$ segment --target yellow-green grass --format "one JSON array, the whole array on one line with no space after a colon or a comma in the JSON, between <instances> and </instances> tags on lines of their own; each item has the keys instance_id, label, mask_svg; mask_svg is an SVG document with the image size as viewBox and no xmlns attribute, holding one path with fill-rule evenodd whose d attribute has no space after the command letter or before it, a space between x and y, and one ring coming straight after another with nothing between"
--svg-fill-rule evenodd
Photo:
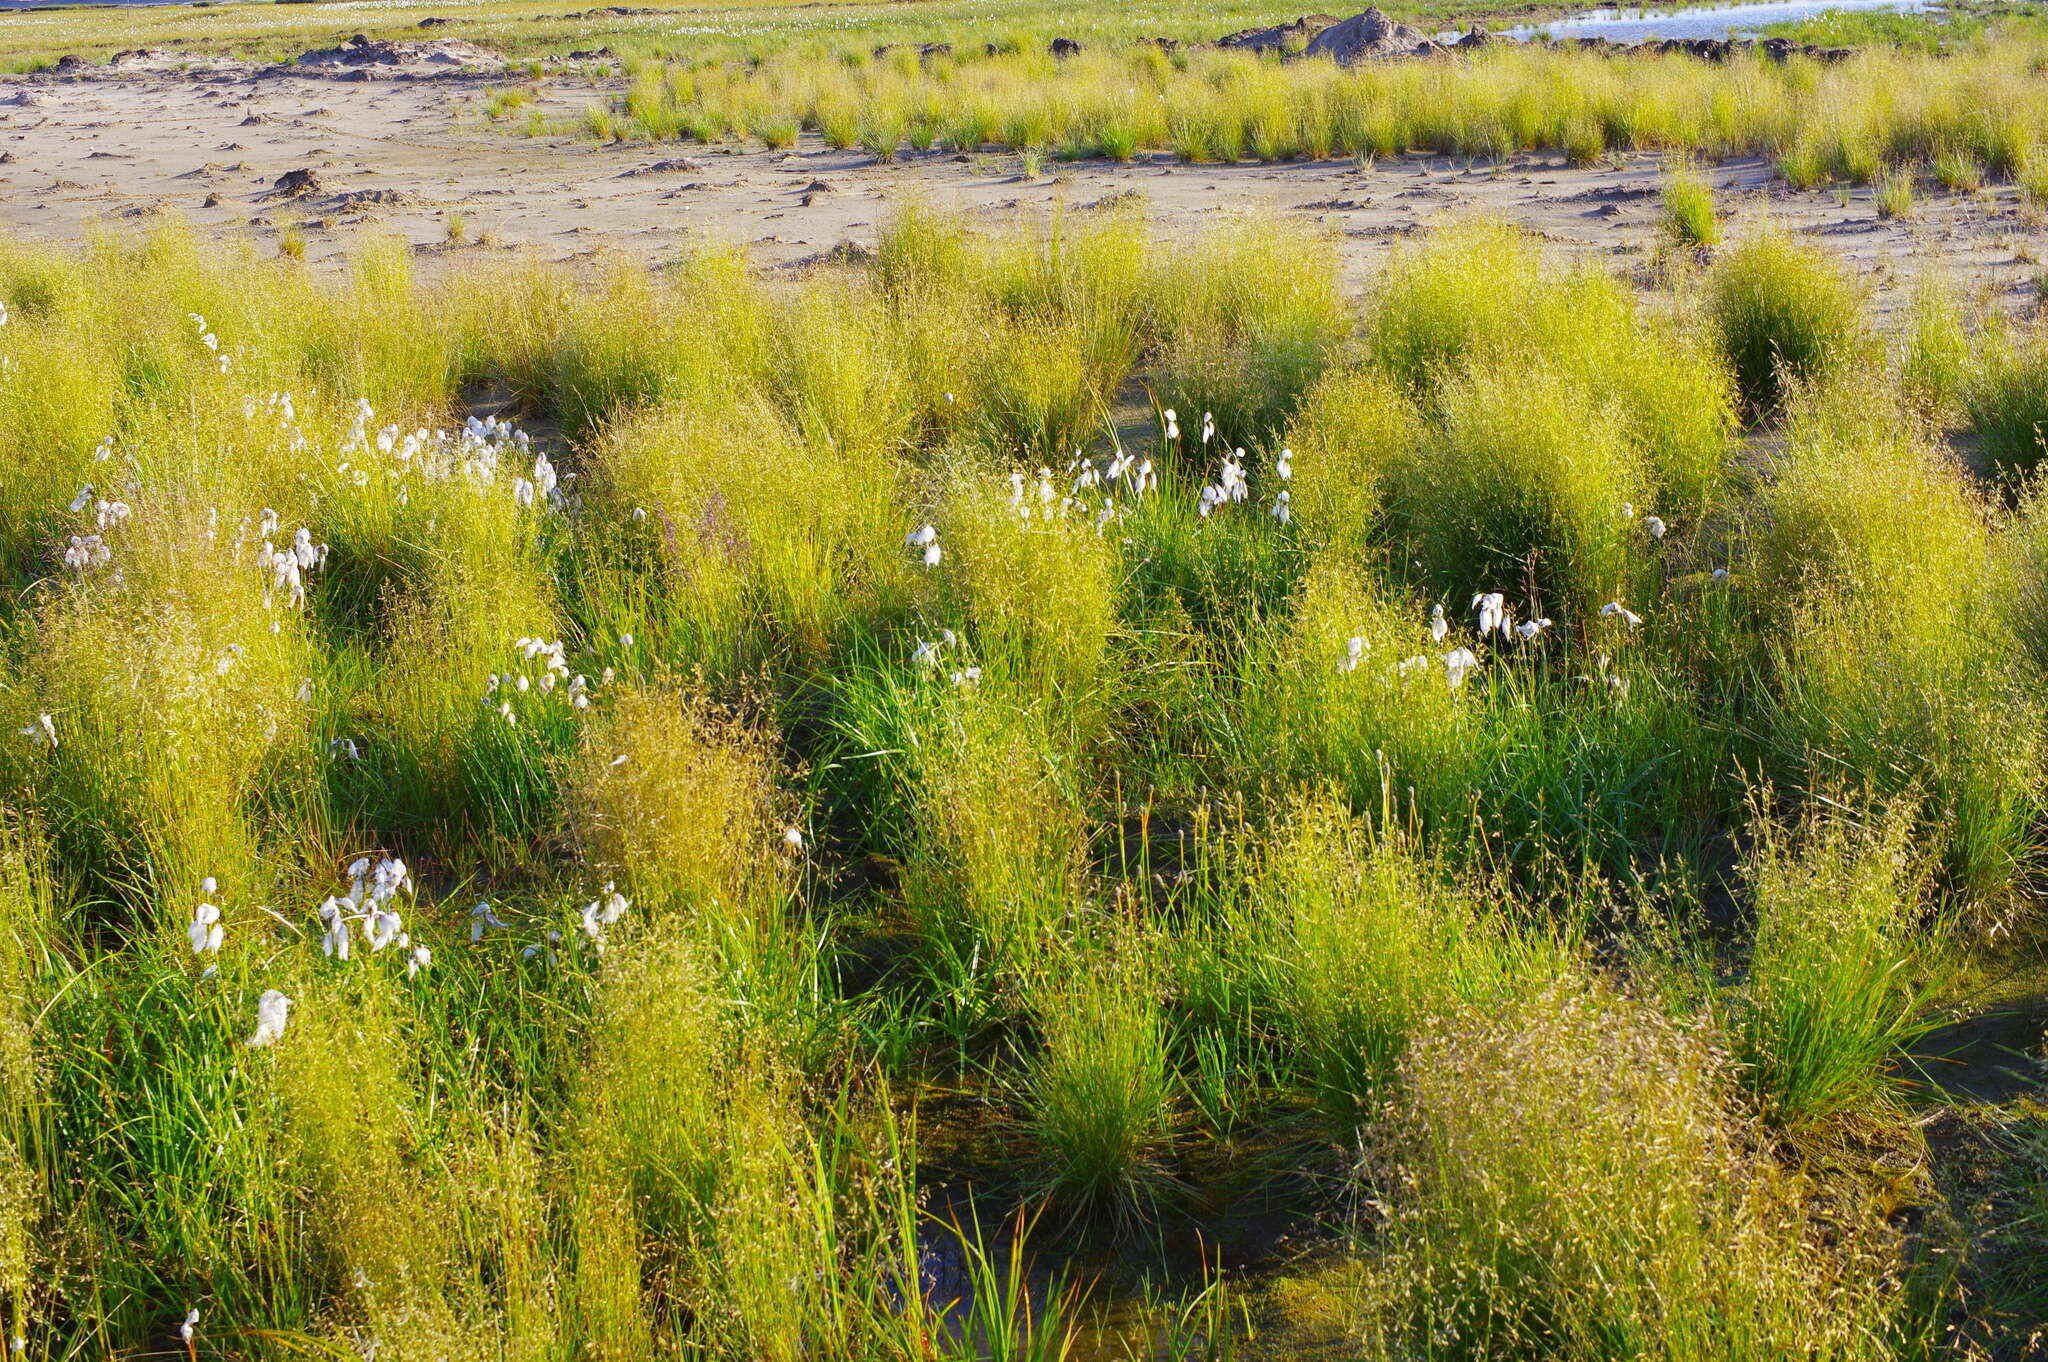
<instances>
[{"instance_id":1,"label":"yellow-green grass","mask_svg":"<svg viewBox=\"0 0 2048 1362\"><path fill-rule=\"evenodd\" d=\"M1605 273L1558 270L1497 222L1445 229L1346 302L1314 228L1229 218L1161 238L1113 213L1001 244L922 210L888 221L874 258L771 281L713 249L670 271L583 275L517 261L425 282L376 244L339 280L164 233L0 253L0 370L38 379L0 389L0 1322L30 1361L172 1349L191 1309L196 1352L279 1359L363 1347L388 1357L1062 1358L1088 1317L1068 1267L1115 1244L1109 1356L1217 1324L1234 1283L1165 1277L1159 1242L1232 1235L1243 1205L1285 1211L1299 1240L1344 1253L1360 1287L1321 1318L1339 1355L1888 1357L1952 1319L2015 1347L2033 1322L1978 1309L1976 1245L1923 1254L1893 1230L1904 1194L1940 1224L1942 1190L1885 1173L1930 1158L1900 1054L1960 987L2033 947L2042 796L2039 488L2019 482L2017 510L1946 450L1984 373L2024 384L2004 334L1930 322L1895 370L1852 288L1774 239L1710 264L1701 311L1666 314ZM1740 364L1805 323L1818 296L1855 359L1788 370L1763 421L1774 459L1736 444ZM511 393L534 435L464 418L481 391ZM282 1034L252 1047L266 990L294 1001ZM1499 592L1509 629L1478 635L1473 596Z\"/></svg>"},{"instance_id":2,"label":"yellow-green grass","mask_svg":"<svg viewBox=\"0 0 2048 1362\"><path fill-rule=\"evenodd\" d=\"M1585 163L1608 151L1672 151L1710 158L1744 155L1770 158L1794 184L1869 183L1889 164L1926 163L1955 191L2022 178L2036 161L2046 93L2037 73L2045 39L2035 27L2016 27L1943 56L1873 47L1831 64L1743 55L1717 64L1681 54L1616 56L1573 48L1511 43L1449 61L1368 63L1348 70L1318 59L1287 63L1241 51L1111 42L1056 59L1041 40L989 45L935 28L922 35L952 43L933 55L899 44L885 52L798 45L737 61L726 51L627 64L630 83L613 110L642 136L745 142L765 123L801 126L833 146L894 155L901 146L971 152L989 146L1123 160L1142 150L1199 162L1387 157L1411 150L1494 159L1543 148Z\"/></svg>"}]
</instances>

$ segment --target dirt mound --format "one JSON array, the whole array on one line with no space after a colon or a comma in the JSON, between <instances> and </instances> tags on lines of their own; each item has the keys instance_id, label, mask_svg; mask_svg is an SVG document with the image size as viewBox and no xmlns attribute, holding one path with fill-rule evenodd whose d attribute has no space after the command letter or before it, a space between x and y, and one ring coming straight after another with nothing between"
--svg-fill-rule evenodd
<instances>
[{"instance_id":1,"label":"dirt mound","mask_svg":"<svg viewBox=\"0 0 2048 1362\"><path fill-rule=\"evenodd\" d=\"M659 161L642 167L630 168L620 173L619 178L632 178L644 176L687 173L692 174L703 173L705 168L701 163L687 158L678 158Z\"/></svg>"},{"instance_id":2,"label":"dirt mound","mask_svg":"<svg viewBox=\"0 0 2048 1362\"><path fill-rule=\"evenodd\" d=\"M1324 14L1302 16L1290 23L1241 30L1217 40L1217 48L1262 52L1270 50L1289 51L1302 47L1317 35L1340 22L1335 16Z\"/></svg>"},{"instance_id":3,"label":"dirt mound","mask_svg":"<svg viewBox=\"0 0 2048 1362\"><path fill-rule=\"evenodd\" d=\"M503 56L479 45L459 39L438 39L422 41L373 40L359 33L337 48L308 50L296 59L296 68L303 73L322 74L381 67L432 73L448 72L466 68L496 69L504 64Z\"/></svg>"},{"instance_id":4,"label":"dirt mound","mask_svg":"<svg viewBox=\"0 0 2048 1362\"><path fill-rule=\"evenodd\" d=\"M415 205L418 199L405 191L388 188L378 188L345 192L335 196L332 203L337 210L360 209L374 207L400 207Z\"/></svg>"},{"instance_id":5,"label":"dirt mound","mask_svg":"<svg viewBox=\"0 0 2048 1362\"><path fill-rule=\"evenodd\" d=\"M275 197L295 198L319 192L322 188L322 183L311 168L298 168L285 173L273 181L272 191Z\"/></svg>"},{"instance_id":6,"label":"dirt mound","mask_svg":"<svg viewBox=\"0 0 2048 1362\"><path fill-rule=\"evenodd\" d=\"M1378 60L1440 54L1448 49L1421 30L1392 20L1375 6L1361 13L1324 29L1313 38L1301 54L1304 58L1327 57L1342 67Z\"/></svg>"}]
</instances>

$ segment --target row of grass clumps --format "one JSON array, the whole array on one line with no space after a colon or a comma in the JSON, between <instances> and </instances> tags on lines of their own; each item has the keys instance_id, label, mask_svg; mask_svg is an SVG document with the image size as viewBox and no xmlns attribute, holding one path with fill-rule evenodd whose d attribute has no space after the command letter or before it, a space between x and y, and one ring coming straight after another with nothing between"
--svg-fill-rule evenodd
<instances>
[{"instance_id":1,"label":"row of grass clumps","mask_svg":"<svg viewBox=\"0 0 2048 1362\"><path fill-rule=\"evenodd\" d=\"M1345 69L1320 59L1283 64L1242 51L1141 45L1094 48L1060 59L1038 49L920 51L906 44L869 60L797 48L749 61L635 62L631 88L612 105L592 109L586 126L596 135L792 146L806 132L837 149L861 148L886 159L907 151L1007 149L1073 159L1169 151L1188 163L1389 157L1410 151L1495 159L1545 149L1588 164L1613 151L1766 156L1793 184L1873 183L1903 167L1926 166L1952 189L2003 179L2038 193L2048 185L2039 132L2044 123L2039 30L2019 26L1941 55L1870 47L1835 65L1743 55L1716 64L1681 55L1638 54L1624 60L1571 48L1502 44L1458 63L1376 63Z\"/></svg>"},{"instance_id":2,"label":"row of grass clumps","mask_svg":"<svg viewBox=\"0 0 2048 1362\"><path fill-rule=\"evenodd\" d=\"M1267 1335L1369 1356L1895 1357L1958 1319L1998 1347L2025 1306L1953 1287L1977 1241L1906 1241L1887 1212L1942 1193L1858 1171L1920 1160L1903 1059L1960 965L2032 939L2047 659L2033 343L1926 305L1894 364L1839 265L1770 235L1730 247L1668 315L1602 271L1548 269L1529 239L1485 221L1448 227L1395 257L1361 308L1340 300L1330 241L1282 222L1233 220L1165 244L1116 213L998 245L945 216L901 212L870 260L772 289L729 253L581 279L530 263L421 283L397 244L365 248L343 283L160 234L2 255L0 734L0 1323L31 1360L174 1347L264 1357L373 1346L380 1356L1059 1357L1083 1321L1081 1297L1001 1242L1018 1211L1040 1247L1196 1229L1232 1187L1283 1200L1337 1255L1311 1318L1268 1317ZM1127 1349L1211 1346L1240 1311L1219 1281L1140 1293ZM529 428L465 414L465 397L509 390ZM1965 470L1941 436L1970 427L1993 456L1990 477Z\"/></svg>"}]
</instances>

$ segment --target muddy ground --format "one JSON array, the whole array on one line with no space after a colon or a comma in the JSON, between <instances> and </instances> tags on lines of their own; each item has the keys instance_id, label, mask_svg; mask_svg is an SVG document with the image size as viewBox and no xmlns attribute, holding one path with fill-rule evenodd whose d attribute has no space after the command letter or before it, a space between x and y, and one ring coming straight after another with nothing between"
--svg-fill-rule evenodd
<instances>
[{"instance_id":1,"label":"muddy ground","mask_svg":"<svg viewBox=\"0 0 2048 1362\"><path fill-rule=\"evenodd\" d=\"M1347 161L1194 167L1157 152L1130 164L1050 161L1032 178L1014 153L908 153L892 163L806 141L790 153L641 142L602 144L581 135L521 135L532 110L559 121L609 98L614 85L579 77L549 77L536 102L495 123L484 112L490 91L512 84L504 77L442 72L359 81L222 63L206 71L141 60L123 68L0 79L0 229L51 241L73 241L92 223L135 228L172 213L206 232L275 250L288 229L303 237L308 261L338 263L364 231L399 232L439 269L494 252L532 251L549 260L583 260L614 251L660 264L709 239L744 245L763 267L787 267L823 257L844 243L870 244L893 204L913 197L966 210L993 232L1134 196L1163 230L1260 207L1322 222L1339 235L1347 286L1360 288L1399 241L1441 217L1476 212L1497 214L1537 232L1559 255L1604 259L1649 281L1670 249L1659 230L1659 158L1645 155L1578 169L1545 152L1501 164L1408 156L1362 168ZM1768 220L1825 245L1869 277L1885 310L1923 273L1938 272L1977 298L2019 312L2040 307L2048 225L2006 185L1972 195L1929 195L1911 220L1880 220L1869 191L1791 191L1754 157L1705 167L1730 218L1731 237ZM292 195L276 183L292 171L310 171L313 187Z\"/></svg>"}]
</instances>

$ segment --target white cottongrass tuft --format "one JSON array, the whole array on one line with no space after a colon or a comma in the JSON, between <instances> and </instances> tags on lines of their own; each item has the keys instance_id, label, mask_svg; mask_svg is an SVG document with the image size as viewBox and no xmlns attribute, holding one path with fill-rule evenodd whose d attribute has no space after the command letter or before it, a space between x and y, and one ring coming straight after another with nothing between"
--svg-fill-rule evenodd
<instances>
[{"instance_id":1,"label":"white cottongrass tuft","mask_svg":"<svg viewBox=\"0 0 2048 1362\"><path fill-rule=\"evenodd\" d=\"M1469 675L1479 664L1478 657L1470 650L1462 647L1452 651L1443 658L1447 682L1452 689L1457 689L1463 686Z\"/></svg>"},{"instance_id":2,"label":"white cottongrass tuft","mask_svg":"<svg viewBox=\"0 0 2048 1362\"><path fill-rule=\"evenodd\" d=\"M210 902L201 901L195 908L193 919L188 928L188 938L194 955L218 954L223 941L223 930L219 908Z\"/></svg>"},{"instance_id":3,"label":"white cottongrass tuft","mask_svg":"<svg viewBox=\"0 0 2048 1362\"><path fill-rule=\"evenodd\" d=\"M1476 593L1471 603L1478 615L1477 628L1482 639L1497 630L1505 637L1509 635L1511 628L1511 617L1507 609L1503 592Z\"/></svg>"},{"instance_id":4,"label":"white cottongrass tuft","mask_svg":"<svg viewBox=\"0 0 2048 1362\"><path fill-rule=\"evenodd\" d=\"M284 1036L292 1000L276 988L263 992L258 1002L256 1030L246 1043L249 1048L263 1048L274 1044ZM195 1309L187 1318L186 1330L197 1324L198 1313Z\"/></svg>"}]
</instances>

